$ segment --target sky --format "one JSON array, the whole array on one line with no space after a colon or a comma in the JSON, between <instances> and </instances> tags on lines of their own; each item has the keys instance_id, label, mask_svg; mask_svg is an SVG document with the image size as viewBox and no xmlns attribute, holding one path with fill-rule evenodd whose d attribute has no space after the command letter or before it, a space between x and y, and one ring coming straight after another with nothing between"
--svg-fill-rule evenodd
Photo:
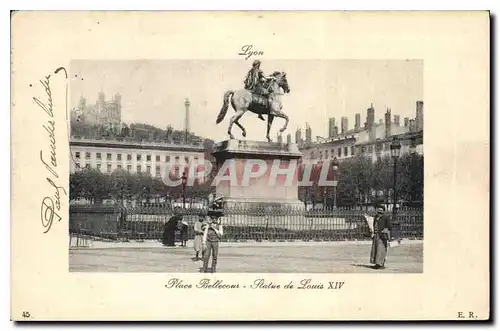
<instances>
[{"instance_id":1,"label":"sky","mask_svg":"<svg viewBox=\"0 0 500 331\"><path fill-rule=\"evenodd\" d=\"M87 97L87 103L94 104L100 91L104 92L108 101L118 92L122 97L122 120L126 123L139 122L165 128L170 125L177 129L184 129L185 111L184 101L187 97L190 102L189 130L197 135L217 140L227 139L227 129L230 117L234 111L230 109L224 121L218 125L214 122L222 105L224 91L243 89L243 81L253 60L230 60L146 60L114 61L76 60L71 63L70 100L72 107L76 107L81 96ZM341 116L348 116L348 129L353 128L355 113L361 113L361 126L366 118L366 110L373 102L376 120L383 119L387 107L392 108L392 115L400 114L402 124L404 117L415 118L416 101L423 100L423 62L419 60L271 60L261 59L261 69L267 74L277 70L286 72L291 92L282 97L284 112L291 118L288 127L284 134L291 133L293 138L296 128L304 128L307 122L312 129L313 136L328 136L328 118L335 117L339 129ZM247 112L239 122L247 129L247 140L265 140L266 122L259 120L255 114ZM285 121L279 118L274 121L270 136L276 141L276 134ZM234 125L233 132L236 138L241 137L241 131Z\"/></svg>"}]
</instances>

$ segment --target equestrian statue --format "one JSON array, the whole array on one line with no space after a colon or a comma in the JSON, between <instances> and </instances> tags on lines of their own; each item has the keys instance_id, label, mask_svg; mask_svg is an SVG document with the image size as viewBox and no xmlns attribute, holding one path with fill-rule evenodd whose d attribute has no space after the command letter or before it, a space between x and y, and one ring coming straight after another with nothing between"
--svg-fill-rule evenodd
<instances>
[{"instance_id":1,"label":"equestrian statue","mask_svg":"<svg viewBox=\"0 0 500 331\"><path fill-rule=\"evenodd\" d=\"M266 137L269 142L271 141L270 134L270 128L275 117L284 118L285 122L284 126L280 129L280 133L286 130L289 120L288 116L282 111L282 103L280 98L282 88L285 93L289 93L290 89L286 77L286 73L277 71L266 77L260 68L260 60L255 60L244 81L245 89L234 91L229 90L224 93L223 104L216 121L217 125L224 119L227 113L231 96L231 104L236 113L231 117L228 129L228 134L231 139L235 139L231 132L233 124L236 124L242 131L243 138L246 136L246 129L239 123L239 119L248 111L255 113L261 120L265 120L262 115L268 115L267 126L267 133Z\"/></svg>"}]
</instances>

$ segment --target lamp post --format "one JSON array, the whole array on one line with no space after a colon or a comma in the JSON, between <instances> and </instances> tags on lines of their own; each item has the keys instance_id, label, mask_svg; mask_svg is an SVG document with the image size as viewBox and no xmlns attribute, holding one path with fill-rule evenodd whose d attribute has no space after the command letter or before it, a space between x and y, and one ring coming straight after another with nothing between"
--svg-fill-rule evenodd
<instances>
[{"instance_id":1,"label":"lamp post","mask_svg":"<svg viewBox=\"0 0 500 331\"><path fill-rule=\"evenodd\" d=\"M333 185L333 205L335 210L337 207L337 190L336 192L338 182L338 178L337 174L338 170L338 162L336 156L333 161L333 171L334 176Z\"/></svg>"},{"instance_id":2,"label":"lamp post","mask_svg":"<svg viewBox=\"0 0 500 331\"><path fill-rule=\"evenodd\" d=\"M410 159L411 164L410 165L411 169L410 170L411 184L410 201L412 204L415 200L415 177L414 173L415 169L415 163L416 147L415 138L412 138L411 141L410 148L409 148L411 160Z\"/></svg>"},{"instance_id":3,"label":"lamp post","mask_svg":"<svg viewBox=\"0 0 500 331\"><path fill-rule=\"evenodd\" d=\"M327 188L326 184L323 188L323 209L325 210L327 206ZM321 165L323 168L324 164L324 163L322 163Z\"/></svg>"},{"instance_id":4,"label":"lamp post","mask_svg":"<svg viewBox=\"0 0 500 331\"><path fill-rule=\"evenodd\" d=\"M181 178L182 180L182 189L183 205L184 210L185 208L185 190L187 179L186 173L184 171Z\"/></svg>"},{"instance_id":5,"label":"lamp post","mask_svg":"<svg viewBox=\"0 0 500 331\"><path fill-rule=\"evenodd\" d=\"M400 156L401 145L399 141L395 135L390 146L391 156L393 159L393 205L392 216L393 222L396 226L397 224L396 213L396 204L397 200L396 189L396 178L397 166L397 162Z\"/></svg>"}]
</instances>

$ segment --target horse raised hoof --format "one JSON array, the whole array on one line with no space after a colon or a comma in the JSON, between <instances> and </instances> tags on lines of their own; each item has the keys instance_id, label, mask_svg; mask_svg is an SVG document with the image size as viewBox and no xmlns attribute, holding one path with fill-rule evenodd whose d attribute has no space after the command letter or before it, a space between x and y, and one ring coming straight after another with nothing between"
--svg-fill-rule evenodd
<instances>
[{"instance_id":1,"label":"horse raised hoof","mask_svg":"<svg viewBox=\"0 0 500 331\"><path fill-rule=\"evenodd\" d=\"M246 137L246 133L244 130L242 133L243 138L244 137Z\"/></svg>"},{"instance_id":2,"label":"horse raised hoof","mask_svg":"<svg viewBox=\"0 0 500 331\"><path fill-rule=\"evenodd\" d=\"M284 127L280 129L279 132L281 133L285 131L286 129L286 127Z\"/></svg>"},{"instance_id":3,"label":"horse raised hoof","mask_svg":"<svg viewBox=\"0 0 500 331\"><path fill-rule=\"evenodd\" d=\"M235 138L230 132L229 134L229 138L231 139L235 139Z\"/></svg>"}]
</instances>

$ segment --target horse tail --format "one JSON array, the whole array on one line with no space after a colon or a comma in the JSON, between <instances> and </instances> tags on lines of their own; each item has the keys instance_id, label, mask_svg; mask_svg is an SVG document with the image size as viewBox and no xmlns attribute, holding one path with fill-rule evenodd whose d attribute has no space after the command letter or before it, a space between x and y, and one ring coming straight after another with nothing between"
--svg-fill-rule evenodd
<instances>
[{"instance_id":1,"label":"horse tail","mask_svg":"<svg viewBox=\"0 0 500 331\"><path fill-rule=\"evenodd\" d=\"M235 94L234 93L233 91L226 91L223 98L223 105L218 115L216 122L218 125L224 119L227 113L229 105L229 97Z\"/></svg>"}]
</instances>

